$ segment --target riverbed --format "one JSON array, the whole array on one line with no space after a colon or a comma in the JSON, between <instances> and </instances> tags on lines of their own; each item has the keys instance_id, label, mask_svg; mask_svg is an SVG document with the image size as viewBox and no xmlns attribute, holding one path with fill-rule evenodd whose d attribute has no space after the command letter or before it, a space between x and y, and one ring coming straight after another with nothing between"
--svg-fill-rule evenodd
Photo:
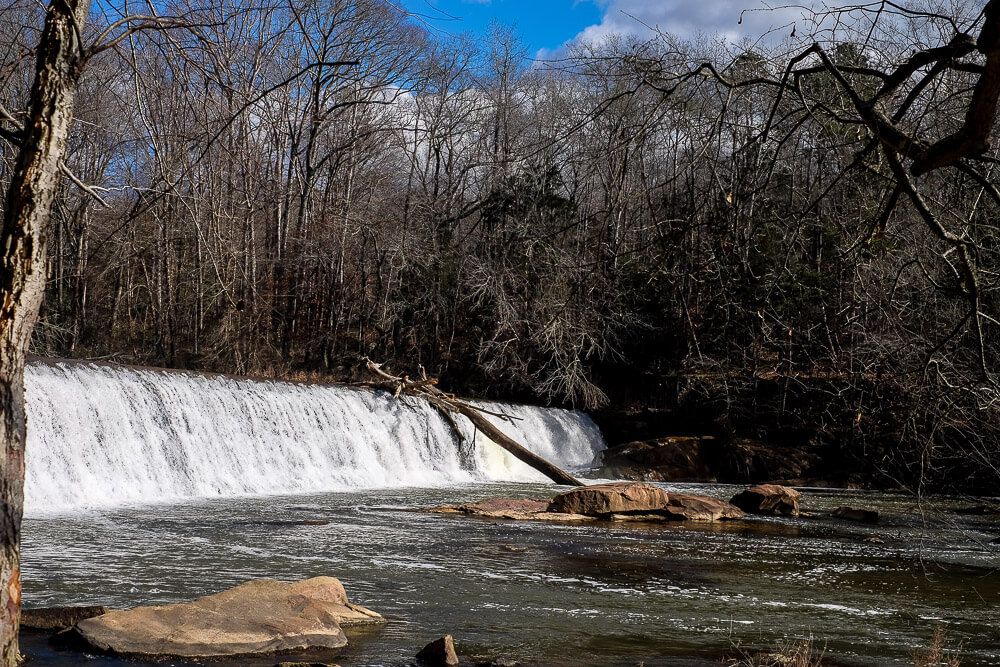
<instances>
[{"instance_id":1,"label":"riverbed","mask_svg":"<svg viewBox=\"0 0 1000 667\"><path fill-rule=\"evenodd\" d=\"M1000 528L996 517L957 514L970 500L948 499L918 501L908 496L869 492L804 490L803 509L817 514L812 518L759 518L718 524L622 525L565 525L495 521L420 512L418 508L498 496L545 497L553 493L550 485L497 483L437 489L401 489L139 505L26 518L23 548L24 599L27 607L96 603L117 607L185 601L255 578L294 579L322 575L341 577L352 600L384 614L390 621L378 630L349 634L353 643L335 659L342 667L408 665L418 648L447 632L454 635L464 659L518 661L526 665L667 665L718 664L721 656L813 637L815 647L842 665L906 665L940 625L953 645L961 644L962 665L1000 665ZM28 636L24 648L38 666L83 664L82 655L50 647L41 636ZM821 517L823 513L844 504L880 510L883 523L874 527ZM727 499L737 488L715 485L665 485ZM84 663L104 667L141 664L93 656Z\"/></svg>"}]
</instances>

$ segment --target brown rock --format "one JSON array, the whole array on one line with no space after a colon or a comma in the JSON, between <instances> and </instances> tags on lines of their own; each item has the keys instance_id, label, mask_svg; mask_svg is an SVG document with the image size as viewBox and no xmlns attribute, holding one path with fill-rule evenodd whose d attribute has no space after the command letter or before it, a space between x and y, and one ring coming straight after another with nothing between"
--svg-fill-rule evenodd
<instances>
[{"instance_id":1,"label":"brown rock","mask_svg":"<svg viewBox=\"0 0 1000 667\"><path fill-rule=\"evenodd\" d=\"M728 502L707 496L694 494L670 493L668 504L664 510L670 517L676 520L703 521L712 521L743 518L745 514L741 509Z\"/></svg>"},{"instance_id":2,"label":"brown rock","mask_svg":"<svg viewBox=\"0 0 1000 667\"><path fill-rule=\"evenodd\" d=\"M458 506L458 510L464 513L475 514L481 514L489 512L501 512L534 513L547 511L549 503L548 499L523 499L497 498Z\"/></svg>"},{"instance_id":3,"label":"brown rock","mask_svg":"<svg viewBox=\"0 0 1000 667\"><path fill-rule=\"evenodd\" d=\"M799 516L799 499L801 494L793 489L775 484L765 484L752 486L734 496L730 502L740 509L748 513L754 514Z\"/></svg>"},{"instance_id":4,"label":"brown rock","mask_svg":"<svg viewBox=\"0 0 1000 667\"><path fill-rule=\"evenodd\" d=\"M836 508L833 512L833 516L844 520L858 522L874 524L879 522L879 513L874 510L867 510L845 506Z\"/></svg>"},{"instance_id":5,"label":"brown rock","mask_svg":"<svg viewBox=\"0 0 1000 667\"><path fill-rule=\"evenodd\" d=\"M108 609L102 606L69 606L65 607L57 607L33 609L23 609L20 626L25 629L40 630L59 630L68 629L80 621L102 615L107 613Z\"/></svg>"},{"instance_id":6,"label":"brown rock","mask_svg":"<svg viewBox=\"0 0 1000 667\"><path fill-rule=\"evenodd\" d=\"M590 516L602 516L614 514L644 513L660 510L667 506L669 500L666 491L648 484L632 482L593 485L580 487L556 496L549 506L549 512L576 514Z\"/></svg>"},{"instance_id":7,"label":"brown rock","mask_svg":"<svg viewBox=\"0 0 1000 667\"><path fill-rule=\"evenodd\" d=\"M493 519L573 522L583 522L607 519L622 521L712 521L742 517L745 513L729 503L712 497L693 494L668 494L661 489L643 483L617 483L580 487L556 497L551 503L537 500L496 499L462 505L434 508L429 511L444 513L458 513ZM577 508L591 514L570 511Z\"/></svg>"},{"instance_id":8,"label":"brown rock","mask_svg":"<svg viewBox=\"0 0 1000 667\"><path fill-rule=\"evenodd\" d=\"M615 521L647 522L682 521L688 521L711 522L720 520L737 519L745 516L744 512L727 502L712 497L695 494L670 493L667 505L656 512L624 514L614 514L609 517Z\"/></svg>"},{"instance_id":9,"label":"brown rock","mask_svg":"<svg viewBox=\"0 0 1000 667\"><path fill-rule=\"evenodd\" d=\"M457 667L459 663L452 636L448 634L432 642L419 651L416 656L418 664L424 667Z\"/></svg>"},{"instance_id":10,"label":"brown rock","mask_svg":"<svg viewBox=\"0 0 1000 667\"><path fill-rule=\"evenodd\" d=\"M260 654L320 648L340 648L348 643L340 625L380 622L383 618L374 612L350 603L339 580L329 577L318 577L293 583L265 580L251 581L226 591L200 598L190 603L135 608L130 610L114 611L77 623L76 630L83 639L98 649L132 656L214 657Z\"/></svg>"}]
</instances>

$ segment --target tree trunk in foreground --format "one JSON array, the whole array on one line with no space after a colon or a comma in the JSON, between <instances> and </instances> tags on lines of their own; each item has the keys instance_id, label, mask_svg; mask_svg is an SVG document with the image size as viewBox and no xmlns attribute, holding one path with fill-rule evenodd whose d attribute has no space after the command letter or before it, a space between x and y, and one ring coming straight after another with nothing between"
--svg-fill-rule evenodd
<instances>
[{"instance_id":1,"label":"tree trunk in foreground","mask_svg":"<svg viewBox=\"0 0 1000 667\"><path fill-rule=\"evenodd\" d=\"M21 600L19 557L24 482L25 418L23 381L25 357L44 293L45 267L45 229L56 189L72 115L73 98L83 57L80 39L90 0L53 0L48 9L41 39L26 125L20 139L21 145L4 205L3 224L0 234L0 406L0 443L4 449L0 464L0 541L0 666L11 667L19 662L18 634Z\"/></svg>"}]
</instances>

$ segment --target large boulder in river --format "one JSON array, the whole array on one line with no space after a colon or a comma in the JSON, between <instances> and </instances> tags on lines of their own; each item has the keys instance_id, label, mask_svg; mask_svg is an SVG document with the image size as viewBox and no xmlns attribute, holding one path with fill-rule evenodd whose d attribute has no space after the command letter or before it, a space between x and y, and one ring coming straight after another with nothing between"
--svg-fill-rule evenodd
<instances>
[{"instance_id":1,"label":"large boulder in river","mask_svg":"<svg viewBox=\"0 0 1000 667\"><path fill-rule=\"evenodd\" d=\"M128 656L164 656L191 658L238 656L316 649L340 648L348 644L341 625L379 622L384 619L376 613L349 602L341 581L331 577L318 577L294 583L256 579L226 591L200 598L190 603L143 607L120 611L115 611L77 623L76 629L82 638L98 649Z\"/></svg>"},{"instance_id":2,"label":"large boulder in river","mask_svg":"<svg viewBox=\"0 0 1000 667\"><path fill-rule=\"evenodd\" d=\"M666 507L669 501L668 495L664 490L649 484L632 482L624 482L582 486L556 496L549 505L549 512L566 513L593 516L604 516L618 514L629 514L655 512Z\"/></svg>"},{"instance_id":3,"label":"large boulder in river","mask_svg":"<svg viewBox=\"0 0 1000 667\"><path fill-rule=\"evenodd\" d=\"M799 516L799 500L801 495L798 491L784 486L773 484L763 484L750 487L734 496L730 502L737 507L746 512L753 514Z\"/></svg>"}]
</instances>

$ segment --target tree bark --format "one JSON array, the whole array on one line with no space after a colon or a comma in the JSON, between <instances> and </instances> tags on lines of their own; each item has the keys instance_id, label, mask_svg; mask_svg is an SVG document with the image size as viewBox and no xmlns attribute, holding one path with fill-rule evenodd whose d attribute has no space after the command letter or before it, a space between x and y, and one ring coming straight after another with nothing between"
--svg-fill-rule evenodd
<instances>
[{"instance_id":1,"label":"tree bark","mask_svg":"<svg viewBox=\"0 0 1000 667\"><path fill-rule=\"evenodd\" d=\"M21 599L19 556L24 483L25 417L23 380L25 357L44 293L45 231L53 200L72 116L73 99L83 58L80 39L90 0L53 0L49 6L38 50L38 56L27 121L6 198L0 241L0 412L0 442L3 448L0 470L0 666L9 667L19 663L18 633Z\"/></svg>"}]
</instances>

